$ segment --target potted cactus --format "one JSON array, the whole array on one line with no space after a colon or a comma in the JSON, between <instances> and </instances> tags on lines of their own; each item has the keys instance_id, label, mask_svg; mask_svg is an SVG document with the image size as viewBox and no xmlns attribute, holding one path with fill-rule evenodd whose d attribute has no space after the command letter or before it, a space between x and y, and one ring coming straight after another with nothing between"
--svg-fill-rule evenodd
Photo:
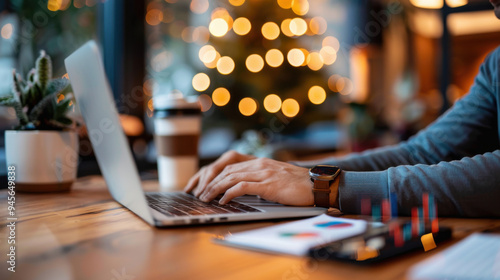
<instances>
[{"instance_id":1,"label":"potted cactus","mask_svg":"<svg viewBox=\"0 0 500 280\"><path fill-rule=\"evenodd\" d=\"M65 191L69 190L76 176L78 160L78 136L75 130L75 122L67 116L72 105L70 96L64 97L61 93L69 85L69 80L64 78L56 79L51 79L52 73L52 65L50 57L43 50L36 62L36 68L31 70L24 81L14 69L12 91L9 95L0 97L0 105L12 107L15 111L19 124L12 130L6 130L5 135L7 166L15 166L15 174L16 190L28 192L42 192Z\"/></svg>"}]
</instances>

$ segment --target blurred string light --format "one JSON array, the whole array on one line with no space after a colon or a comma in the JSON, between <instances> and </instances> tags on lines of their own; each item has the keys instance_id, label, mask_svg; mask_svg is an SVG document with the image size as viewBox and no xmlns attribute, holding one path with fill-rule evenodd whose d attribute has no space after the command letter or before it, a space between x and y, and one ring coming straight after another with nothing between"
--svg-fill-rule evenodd
<instances>
[{"instance_id":1,"label":"blurred string light","mask_svg":"<svg viewBox=\"0 0 500 280\"><path fill-rule=\"evenodd\" d=\"M325 47L329 46L333 48L336 52L338 52L340 48L340 43L338 39L332 36L328 36L324 38L322 42L322 46Z\"/></svg>"},{"instance_id":2,"label":"blurred string light","mask_svg":"<svg viewBox=\"0 0 500 280\"><path fill-rule=\"evenodd\" d=\"M235 20L233 24L233 30L236 34L241 36L245 35L249 33L251 29L251 23L248 19L244 17L240 17Z\"/></svg>"},{"instance_id":3,"label":"blurred string light","mask_svg":"<svg viewBox=\"0 0 500 280\"><path fill-rule=\"evenodd\" d=\"M225 8L217 8L213 10L211 14L211 20L213 20L219 18L223 19L228 24L228 28L229 30L232 29L233 23L233 19L229 13Z\"/></svg>"},{"instance_id":4,"label":"blurred string light","mask_svg":"<svg viewBox=\"0 0 500 280\"><path fill-rule=\"evenodd\" d=\"M223 106L227 105L230 100L230 92L225 88L221 87L216 89L215 89L212 94L212 99L214 104L218 106Z\"/></svg>"},{"instance_id":5,"label":"blurred string light","mask_svg":"<svg viewBox=\"0 0 500 280\"><path fill-rule=\"evenodd\" d=\"M208 111L212 106L212 99L208 95L203 93L199 95L198 99L201 106L201 111L204 112Z\"/></svg>"},{"instance_id":6,"label":"blurred string light","mask_svg":"<svg viewBox=\"0 0 500 280\"><path fill-rule=\"evenodd\" d=\"M288 18L288 19L283 20L281 24L281 32L286 35L286 36L291 37L295 36L290 29L290 24L292 20L293 19Z\"/></svg>"},{"instance_id":7,"label":"blurred string light","mask_svg":"<svg viewBox=\"0 0 500 280\"><path fill-rule=\"evenodd\" d=\"M71 5L71 1L69 0L50 0L47 2L47 6L48 10L52 11L65 10ZM83 8L83 5L82 6Z\"/></svg>"},{"instance_id":8,"label":"blurred string light","mask_svg":"<svg viewBox=\"0 0 500 280\"><path fill-rule=\"evenodd\" d=\"M290 50L287 55L287 59L290 65L297 67L301 66L304 62L305 60L305 56L303 52L300 49L294 48Z\"/></svg>"},{"instance_id":9,"label":"blurred string light","mask_svg":"<svg viewBox=\"0 0 500 280\"><path fill-rule=\"evenodd\" d=\"M336 60L337 56L337 54L334 48L330 46L325 46L324 48L323 46L319 53L323 60L323 62L325 65L329 65L333 64Z\"/></svg>"},{"instance_id":10,"label":"blurred string light","mask_svg":"<svg viewBox=\"0 0 500 280\"><path fill-rule=\"evenodd\" d=\"M209 6L209 1L207 0L192 0L190 6L190 10L194 13L198 14L202 14L206 12L208 10Z\"/></svg>"},{"instance_id":11,"label":"blurred string light","mask_svg":"<svg viewBox=\"0 0 500 280\"><path fill-rule=\"evenodd\" d=\"M292 11L296 14L300 16L306 15L309 10L309 4L308 0L294 0L292 4Z\"/></svg>"},{"instance_id":12,"label":"blurred string light","mask_svg":"<svg viewBox=\"0 0 500 280\"><path fill-rule=\"evenodd\" d=\"M328 79L328 86L331 91L335 92L339 92L339 91L336 86L336 84L337 80L341 78L341 76L337 74L333 74L335 75L331 75Z\"/></svg>"},{"instance_id":13,"label":"blurred string light","mask_svg":"<svg viewBox=\"0 0 500 280\"><path fill-rule=\"evenodd\" d=\"M308 97L311 103L318 105L323 103L326 99L326 92L322 87L318 86L313 86L309 89L308 93Z\"/></svg>"},{"instance_id":14,"label":"blurred string light","mask_svg":"<svg viewBox=\"0 0 500 280\"><path fill-rule=\"evenodd\" d=\"M281 109L283 114L287 117L294 117L299 113L300 109L299 103L294 99L293 98L289 98L285 100L284 100L282 104L282 108Z\"/></svg>"},{"instance_id":15,"label":"blurred string light","mask_svg":"<svg viewBox=\"0 0 500 280\"><path fill-rule=\"evenodd\" d=\"M274 94L268 94L264 99L263 103L264 107L267 111L271 113L275 113L279 111L281 108L282 104L281 99L278 95Z\"/></svg>"},{"instance_id":16,"label":"blurred string light","mask_svg":"<svg viewBox=\"0 0 500 280\"><path fill-rule=\"evenodd\" d=\"M307 57L307 65L311 70L316 71L320 70L323 66L323 59L321 55L317 52L311 52Z\"/></svg>"},{"instance_id":17,"label":"blurred string light","mask_svg":"<svg viewBox=\"0 0 500 280\"><path fill-rule=\"evenodd\" d=\"M411 3L415 6L420 8L433 9L440 9L442 8L444 3L443 0L410 0ZM468 2L468 0L446 0L446 4L450 7L454 8L466 5Z\"/></svg>"},{"instance_id":18,"label":"blurred string light","mask_svg":"<svg viewBox=\"0 0 500 280\"><path fill-rule=\"evenodd\" d=\"M85 5L85 0L74 0L73 3L74 7L77 8L83 8Z\"/></svg>"},{"instance_id":19,"label":"blurred string light","mask_svg":"<svg viewBox=\"0 0 500 280\"><path fill-rule=\"evenodd\" d=\"M206 46L201 47L199 51L199 59L204 63L209 63L213 62L216 58L217 54L217 52L213 46L209 45L204 45Z\"/></svg>"},{"instance_id":20,"label":"blurred string light","mask_svg":"<svg viewBox=\"0 0 500 280\"><path fill-rule=\"evenodd\" d=\"M229 30L229 26L227 22L223 19L221 18L217 18L213 20L212 20L209 25L209 30L212 35L216 37L223 37Z\"/></svg>"},{"instance_id":21,"label":"blurred string light","mask_svg":"<svg viewBox=\"0 0 500 280\"><path fill-rule=\"evenodd\" d=\"M268 51L265 56L265 59L268 65L272 67L277 67L281 66L284 60L284 57L281 51L277 49L272 49Z\"/></svg>"},{"instance_id":22,"label":"blurred string light","mask_svg":"<svg viewBox=\"0 0 500 280\"><path fill-rule=\"evenodd\" d=\"M260 55L256 54L251 54L253 55L248 56L245 63L247 68L250 72L256 73L261 71L263 69L264 65L264 61L262 57Z\"/></svg>"},{"instance_id":23,"label":"blurred string light","mask_svg":"<svg viewBox=\"0 0 500 280\"><path fill-rule=\"evenodd\" d=\"M317 35L321 35L325 33L327 30L327 21L323 18L319 16L312 18L310 22L309 23L309 27L312 33Z\"/></svg>"},{"instance_id":24,"label":"blurred string light","mask_svg":"<svg viewBox=\"0 0 500 280\"><path fill-rule=\"evenodd\" d=\"M297 36L301 36L305 34L307 30L307 24L305 20L297 17L291 20L289 28L290 28L291 33Z\"/></svg>"},{"instance_id":25,"label":"blurred string light","mask_svg":"<svg viewBox=\"0 0 500 280\"><path fill-rule=\"evenodd\" d=\"M240 6L244 4L245 2L245 0L229 0L229 3L232 5L238 7L236 6Z\"/></svg>"},{"instance_id":26,"label":"blurred string light","mask_svg":"<svg viewBox=\"0 0 500 280\"><path fill-rule=\"evenodd\" d=\"M266 22L262 27L261 29L263 37L269 40L274 40L278 37L280 33L280 29L278 25L276 23L272 22Z\"/></svg>"},{"instance_id":27,"label":"blurred string light","mask_svg":"<svg viewBox=\"0 0 500 280\"><path fill-rule=\"evenodd\" d=\"M277 0L278 5L282 8L285 9L291 9L293 4L294 0Z\"/></svg>"},{"instance_id":28,"label":"blurred string light","mask_svg":"<svg viewBox=\"0 0 500 280\"><path fill-rule=\"evenodd\" d=\"M146 18L145 18L147 23L152 26L155 26L161 23L163 19L163 13L161 10L157 9L150 9L146 14Z\"/></svg>"},{"instance_id":29,"label":"blurred string light","mask_svg":"<svg viewBox=\"0 0 500 280\"><path fill-rule=\"evenodd\" d=\"M241 114L245 116L250 116L254 114L257 110L257 102L253 99L249 97L245 97L239 102L239 106L238 107Z\"/></svg>"},{"instance_id":30,"label":"blurred string light","mask_svg":"<svg viewBox=\"0 0 500 280\"><path fill-rule=\"evenodd\" d=\"M0 33L2 38L5 39L10 39L12 37L13 31L13 25L11 23L7 23L1 28Z\"/></svg>"},{"instance_id":31,"label":"blurred string light","mask_svg":"<svg viewBox=\"0 0 500 280\"><path fill-rule=\"evenodd\" d=\"M192 85L195 90L201 92L201 91L205 91L210 85L210 79L208 75L204 73L199 73L195 75L192 80Z\"/></svg>"},{"instance_id":32,"label":"blurred string light","mask_svg":"<svg viewBox=\"0 0 500 280\"><path fill-rule=\"evenodd\" d=\"M228 56L224 56L219 59L217 63L217 68L218 72L224 75L228 75L229 74L234 70L235 66L235 64L232 58Z\"/></svg>"},{"instance_id":33,"label":"blurred string light","mask_svg":"<svg viewBox=\"0 0 500 280\"><path fill-rule=\"evenodd\" d=\"M309 55L309 51L304 48L300 48L299 50L304 54L304 58L305 58L303 62L300 66L307 66L308 63L307 58Z\"/></svg>"}]
</instances>

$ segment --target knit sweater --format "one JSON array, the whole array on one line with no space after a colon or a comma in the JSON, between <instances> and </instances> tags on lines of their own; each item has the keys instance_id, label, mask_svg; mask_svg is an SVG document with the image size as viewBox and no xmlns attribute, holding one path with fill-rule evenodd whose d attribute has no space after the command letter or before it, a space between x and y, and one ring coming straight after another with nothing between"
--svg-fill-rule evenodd
<instances>
[{"instance_id":1,"label":"knit sweater","mask_svg":"<svg viewBox=\"0 0 500 280\"><path fill-rule=\"evenodd\" d=\"M336 165L345 170L340 174L339 193L340 210L346 213L360 213L360 199L370 197L373 206L386 198L397 204L399 214L410 215L412 207L422 206L422 195L427 192L434 197L440 216L484 217L500 217L500 115L500 47L489 55L481 66L469 93L433 123L408 140L397 145L370 150L340 158L329 158L322 163Z\"/></svg>"}]
</instances>

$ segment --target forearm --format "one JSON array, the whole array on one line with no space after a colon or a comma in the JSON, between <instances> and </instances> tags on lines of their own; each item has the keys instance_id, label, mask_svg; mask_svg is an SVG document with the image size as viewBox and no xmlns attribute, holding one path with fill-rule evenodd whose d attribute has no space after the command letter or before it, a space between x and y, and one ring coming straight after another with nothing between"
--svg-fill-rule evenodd
<instances>
[{"instance_id":1,"label":"forearm","mask_svg":"<svg viewBox=\"0 0 500 280\"><path fill-rule=\"evenodd\" d=\"M378 172L342 172L339 183L339 202L341 211L348 213L360 213L360 202L362 198L370 198L373 204L380 204L382 200L390 198L390 193L394 193L398 201L390 201L397 204L399 213L403 215L409 215L412 208L422 206L421 198L424 193L432 194L436 200L439 214L446 216L483 217L500 217L500 209L497 199L500 195L500 177L498 173L500 169L500 150L470 158L466 157L459 161L444 162L434 165L399 166Z\"/></svg>"}]
</instances>

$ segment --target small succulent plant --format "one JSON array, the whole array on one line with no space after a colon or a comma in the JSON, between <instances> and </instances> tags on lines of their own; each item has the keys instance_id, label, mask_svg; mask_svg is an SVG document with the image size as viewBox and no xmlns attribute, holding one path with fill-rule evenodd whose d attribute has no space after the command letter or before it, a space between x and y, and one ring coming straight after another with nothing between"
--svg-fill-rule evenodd
<instances>
[{"instance_id":1,"label":"small succulent plant","mask_svg":"<svg viewBox=\"0 0 500 280\"><path fill-rule=\"evenodd\" d=\"M36 62L36 68L30 70L25 81L22 79L21 75L13 71L13 82L11 94L0 97L0 105L14 108L19 124L13 128L19 130L66 130L71 128L74 121L66 116L72 104L71 100L68 96L64 97L61 93L69 85L69 80L64 78L52 79L52 65L51 58L42 50Z\"/></svg>"}]
</instances>

